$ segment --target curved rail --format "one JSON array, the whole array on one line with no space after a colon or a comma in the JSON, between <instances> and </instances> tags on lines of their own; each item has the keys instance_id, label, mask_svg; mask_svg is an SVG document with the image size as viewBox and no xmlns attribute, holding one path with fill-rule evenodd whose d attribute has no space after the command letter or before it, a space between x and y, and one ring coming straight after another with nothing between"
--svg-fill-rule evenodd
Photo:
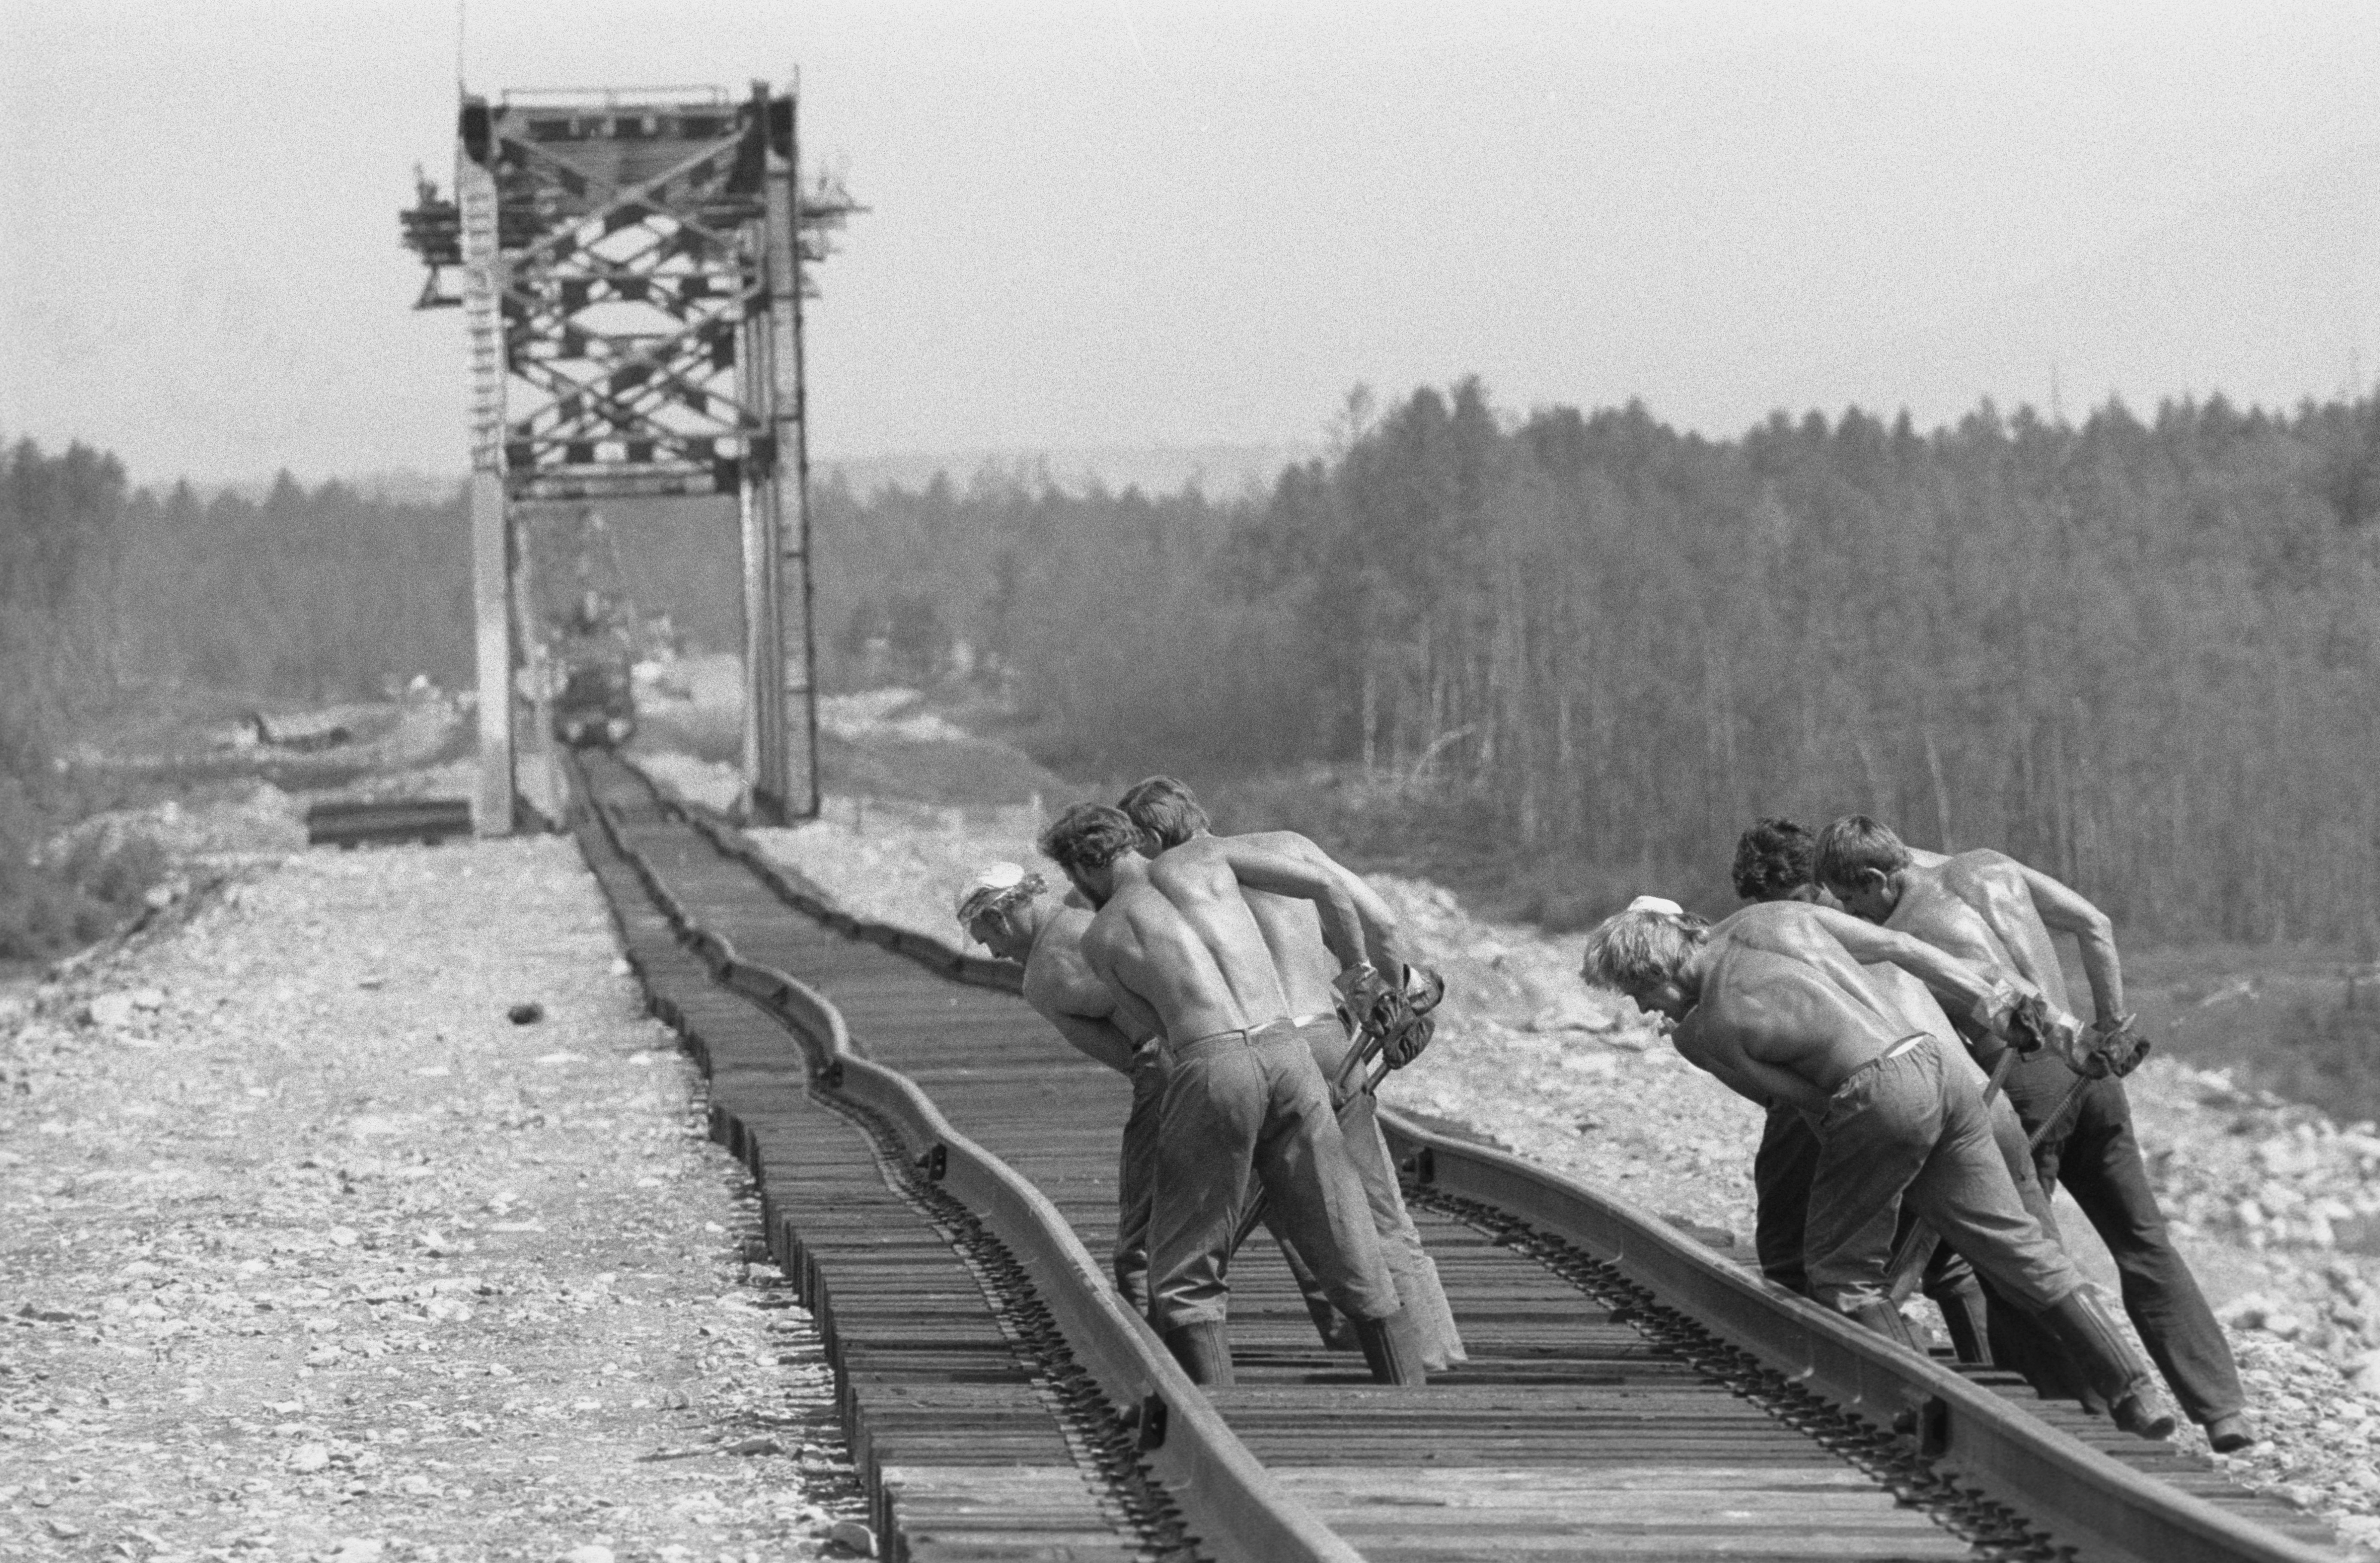
<instances>
[{"instance_id":1,"label":"curved rail","mask_svg":"<svg viewBox=\"0 0 2380 1563\"><path fill-rule=\"evenodd\" d=\"M1488 1206L1607 1263L1773 1373L1902 1438L1908 1453L1937 1475L1969 1483L2090 1556L2168 1563L2318 1563L2334 1557L2128 1467L1936 1363L1897 1349L1832 1312L1758 1279L1625 1201L1509 1155L1436 1133L1384 1106L1379 1115L1393 1149L1427 1192ZM763 854L730 822L630 765L659 803L768 884L782 899L840 933L892 950L946 979L1017 992L1022 975L1015 965L969 954L931 937L854 915ZM1142 1350L1173 1365L1145 1323L1120 1307L1079 1242L1067 1233L1071 1278L1105 1295L1101 1316L1123 1315ZM941 1116L906 1079L884 1071L922 1121ZM983 1197L1014 1198L1015 1175L986 1155L1005 1179L984 1172ZM1184 1399L1206 1406L1184 1379L1163 1397L1177 1416ZM1057 1216L1036 1193L1032 1211ZM958 1138L944 1127L918 1139ZM1212 1433L1232 1439L1217 1417ZM1293 1556L1259 1548L1254 1557Z\"/></svg>"},{"instance_id":2,"label":"curved rail","mask_svg":"<svg viewBox=\"0 0 2380 1563\"><path fill-rule=\"evenodd\" d=\"M1313 1515L1247 1450L1142 1318L1127 1307L1070 1226L1039 1191L954 1127L913 1081L858 1054L838 1008L790 974L744 959L726 938L699 925L619 828L610 810L589 799L607 841L629 866L685 944L720 982L773 1013L803 1043L815 1089L835 1093L880 1115L895 1127L905 1151L949 1193L974 1210L1023 1264L1074 1353L1112 1403L1136 1414L1141 1454L1196 1532L1225 1556L1299 1563L1361 1563L1361 1555ZM700 830L703 822L679 806L669 804ZM943 948L954 962L974 959Z\"/></svg>"}]
</instances>

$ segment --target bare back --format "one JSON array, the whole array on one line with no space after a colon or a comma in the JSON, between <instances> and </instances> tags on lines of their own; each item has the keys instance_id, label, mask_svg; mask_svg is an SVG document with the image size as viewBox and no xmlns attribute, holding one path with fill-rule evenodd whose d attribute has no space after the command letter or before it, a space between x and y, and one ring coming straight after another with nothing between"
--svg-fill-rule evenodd
<instances>
[{"instance_id":1,"label":"bare back","mask_svg":"<svg viewBox=\"0 0 2380 1563\"><path fill-rule=\"evenodd\" d=\"M1940 872L1942 888L1970 908L1998 939L2010 961L2011 971L2034 984L2061 1013L2073 1009L2050 930L2042 919L2021 866L2004 854L1985 849L1959 854L1946 862Z\"/></svg>"},{"instance_id":2,"label":"bare back","mask_svg":"<svg viewBox=\"0 0 2380 1563\"><path fill-rule=\"evenodd\" d=\"M1899 1031L1904 1036L1922 1030L1932 1035L1944 1050L1946 1064L1954 1072L1967 1074L1979 1086L1987 1078L1961 1037L1937 1000L1921 980L1888 962L1862 963Z\"/></svg>"},{"instance_id":3,"label":"bare back","mask_svg":"<svg viewBox=\"0 0 2380 1563\"><path fill-rule=\"evenodd\" d=\"M1310 900L1253 888L1243 884L1239 888L1269 951L1290 1014L1312 1014L1331 1012L1336 999L1332 982L1340 964L1324 939L1319 911ZM1305 837L1293 831L1260 831L1232 837L1232 841L1302 858L1320 854ZM1166 850L1165 857L1189 863L1221 864L1224 847L1216 838L1202 833Z\"/></svg>"},{"instance_id":4,"label":"bare back","mask_svg":"<svg viewBox=\"0 0 2380 1563\"><path fill-rule=\"evenodd\" d=\"M1927 854L1899 873L1900 896L1882 926L1925 941L1996 977L2027 976L1999 935L1951 882L1955 861Z\"/></svg>"},{"instance_id":5,"label":"bare back","mask_svg":"<svg viewBox=\"0 0 2380 1563\"><path fill-rule=\"evenodd\" d=\"M1211 897L1200 903L1197 922L1152 882L1121 886L1097 915L1083 937L1082 952L1092 972L1116 992L1119 1023L1128 1031L1160 1031L1175 1042L1257 1024L1287 1014L1260 931L1227 869L1222 876L1228 898ZM1201 925L1218 929L1210 939Z\"/></svg>"},{"instance_id":6,"label":"bare back","mask_svg":"<svg viewBox=\"0 0 2380 1563\"><path fill-rule=\"evenodd\" d=\"M1223 843L1203 837L1169 850L1148 864L1148 881L1197 939L1222 984L1239 1018L1206 1029L1217 1030L1258 1024L1292 1013L1269 944L1232 867L1222 859ZM1184 854L1184 848L1199 844L1202 839L1208 849ZM1169 1036L1184 1036L1169 1024Z\"/></svg>"},{"instance_id":7,"label":"bare back","mask_svg":"<svg viewBox=\"0 0 2380 1563\"><path fill-rule=\"evenodd\" d=\"M1691 1060L1707 1050L1724 1079L1729 1069L1808 1110L1818 1110L1845 1077L1912 1034L1929 1029L1921 1020L1912 1024L1908 1005L1884 991L1835 935L1828 920L1856 923L1843 915L1796 901L1747 906L1712 929L1701 966L1700 1001L1678 1030L1679 1045Z\"/></svg>"},{"instance_id":8,"label":"bare back","mask_svg":"<svg viewBox=\"0 0 2380 1563\"><path fill-rule=\"evenodd\" d=\"M1066 1020L1115 1021L1129 1041L1138 1043L1154 1030L1121 1024L1115 992L1093 972L1081 945L1094 915L1087 907L1062 903L1036 939L1024 969L1022 993L1029 1006L1054 1024Z\"/></svg>"}]
</instances>

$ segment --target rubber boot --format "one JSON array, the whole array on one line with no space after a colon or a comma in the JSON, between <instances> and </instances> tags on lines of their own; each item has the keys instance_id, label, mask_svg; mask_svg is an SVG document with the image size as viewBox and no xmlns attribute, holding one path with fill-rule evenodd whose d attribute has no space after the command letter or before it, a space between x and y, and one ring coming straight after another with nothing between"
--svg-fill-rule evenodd
<instances>
[{"instance_id":1,"label":"rubber boot","mask_svg":"<svg viewBox=\"0 0 2380 1563\"><path fill-rule=\"evenodd\" d=\"M1194 1383L1209 1387L1230 1387L1235 1384L1226 1323L1215 1322L1182 1326L1161 1332L1162 1341Z\"/></svg>"},{"instance_id":2,"label":"rubber boot","mask_svg":"<svg viewBox=\"0 0 2380 1563\"><path fill-rule=\"evenodd\" d=\"M2091 1393L2109 1406L2111 1415L2119 1428L2146 1439L2161 1440L2170 1436L2179 1424L2148 1366L2133 1352L2094 1291L2086 1285L2039 1315L2042 1321L2060 1341L2086 1377Z\"/></svg>"},{"instance_id":3,"label":"rubber boot","mask_svg":"<svg viewBox=\"0 0 2380 1563\"><path fill-rule=\"evenodd\" d=\"M1959 1363L1980 1366L1995 1365L1990 1345L1987 1303L1980 1287L1969 1282L1935 1300L1941 1312Z\"/></svg>"},{"instance_id":4,"label":"rubber boot","mask_svg":"<svg viewBox=\"0 0 2380 1563\"><path fill-rule=\"evenodd\" d=\"M1858 1323L1919 1356L1925 1355L1896 1305L1886 1299L1878 1298L1860 1305L1849 1315Z\"/></svg>"},{"instance_id":5,"label":"rubber boot","mask_svg":"<svg viewBox=\"0 0 2380 1563\"><path fill-rule=\"evenodd\" d=\"M1331 1351L1354 1351L1359 1349L1355 1332L1351 1322L1327 1301L1310 1297L1305 1300L1307 1310L1324 1347Z\"/></svg>"},{"instance_id":6,"label":"rubber boot","mask_svg":"<svg viewBox=\"0 0 2380 1563\"><path fill-rule=\"evenodd\" d=\"M1422 1363L1424 1344L1417 1337L1412 1321L1402 1309L1384 1319L1354 1320L1354 1330L1366 1363L1377 1383L1422 1387L1428 1381Z\"/></svg>"}]
</instances>

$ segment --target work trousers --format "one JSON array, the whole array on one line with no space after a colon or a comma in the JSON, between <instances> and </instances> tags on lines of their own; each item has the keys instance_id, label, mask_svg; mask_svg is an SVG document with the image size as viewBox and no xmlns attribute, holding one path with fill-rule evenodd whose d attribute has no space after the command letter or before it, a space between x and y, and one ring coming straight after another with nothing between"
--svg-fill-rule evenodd
<instances>
[{"instance_id":1,"label":"work trousers","mask_svg":"<svg viewBox=\"0 0 2380 1563\"><path fill-rule=\"evenodd\" d=\"M1398 1298L1381 1255L1362 1182L1350 1160L1321 1073L1296 1027L1285 1022L1164 1045L1166 1078L1160 1108L1159 1151L1149 1230L1152 1324L1161 1331L1227 1319L1229 1254L1240 1215L1259 1181L1292 1242L1319 1278L1331 1303L1358 1322L1387 1318L1398 1312Z\"/></svg>"},{"instance_id":2,"label":"work trousers","mask_svg":"<svg viewBox=\"0 0 2380 1563\"><path fill-rule=\"evenodd\" d=\"M1122 1136L1118 1175L1118 1228L1111 1263L1118 1290L1134 1311L1147 1315L1150 1304L1148 1237L1156 1176L1165 1071L1160 1051L1153 1043L1138 1051L1131 1076L1133 1099ZM1321 1284L1288 1241L1277 1212L1269 1202L1262 1218L1309 1308L1331 1306Z\"/></svg>"},{"instance_id":3,"label":"work trousers","mask_svg":"<svg viewBox=\"0 0 2380 1563\"><path fill-rule=\"evenodd\" d=\"M1995 1290L2029 1313L2038 1314L2057 1305L2082 1285L2081 1277L2058 1243L2024 1208L1976 1085L1965 1072L1950 1070L1931 1038L1873 1060L1840 1083L1815 1127L1821 1149L1812 1185L1806 1239L1810 1284L1815 1298L1850 1315L1886 1298L1888 1260L1900 1202L1905 1202L1962 1255Z\"/></svg>"},{"instance_id":4,"label":"work trousers","mask_svg":"<svg viewBox=\"0 0 2380 1563\"><path fill-rule=\"evenodd\" d=\"M1770 1109L1754 1166L1755 1199L1755 1251L1762 1274L1776 1284L1805 1296L1810 1294L1805 1242L1811 1185L1822 1152L1817 1136L1799 1109L1786 1103ZM1937 1244L1920 1281L1923 1293L1945 1310L1962 1306L1961 1296L1978 1286L1971 1267L1948 1243ZM1896 1247L1916 1218L1903 1207L1889 1242Z\"/></svg>"},{"instance_id":5,"label":"work trousers","mask_svg":"<svg viewBox=\"0 0 2380 1563\"><path fill-rule=\"evenodd\" d=\"M1359 1077L1340 1084L1340 1072L1354 1041L1339 1020L1330 1017L1303 1022L1298 1028L1326 1082L1331 1084L1331 1106L1338 1116L1347 1153L1363 1185L1375 1233L1403 1311L1420 1337L1430 1341L1427 1365L1432 1372L1468 1359L1439 1277L1404 1203L1394 1163L1378 1120L1376 1098Z\"/></svg>"},{"instance_id":6,"label":"work trousers","mask_svg":"<svg viewBox=\"0 0 2380 1563\"><path fill-rule=\"evenodd\" d=\"M2147 1175L2122 1080L2112 1078L2082 1083L2079 1093L2032 1155L2044 1189L2065 1186L2108 1249L2119 1274L2120 1293L2128 1315L2186 1415L2202 1424L2241 1411L2246 1401L2229 1345L2190 1268L2175 1246ZM2054 1115L2079 1076L2046 1050L2016 1065L2009 1077L2008 1092L2028 1133Z\"/></svg>"}]
</instances>

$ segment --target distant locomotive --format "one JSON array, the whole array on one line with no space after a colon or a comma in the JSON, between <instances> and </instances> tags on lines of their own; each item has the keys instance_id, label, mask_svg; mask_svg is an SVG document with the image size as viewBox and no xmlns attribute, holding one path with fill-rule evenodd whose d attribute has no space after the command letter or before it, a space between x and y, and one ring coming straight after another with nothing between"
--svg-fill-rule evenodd
<instances>
[{"instance_id":1,"label":"distant locomotive","mask_svg":"<svg viewBox=\"0 0 2380 1563\"><path fill-rule=\"evenodd\" d=\"M632 681L628 665L621 660L591 660L571 665L552 708L555 736L572 747L614 747L626 744L637 730Z\"/></svg>"}]
</instances>

